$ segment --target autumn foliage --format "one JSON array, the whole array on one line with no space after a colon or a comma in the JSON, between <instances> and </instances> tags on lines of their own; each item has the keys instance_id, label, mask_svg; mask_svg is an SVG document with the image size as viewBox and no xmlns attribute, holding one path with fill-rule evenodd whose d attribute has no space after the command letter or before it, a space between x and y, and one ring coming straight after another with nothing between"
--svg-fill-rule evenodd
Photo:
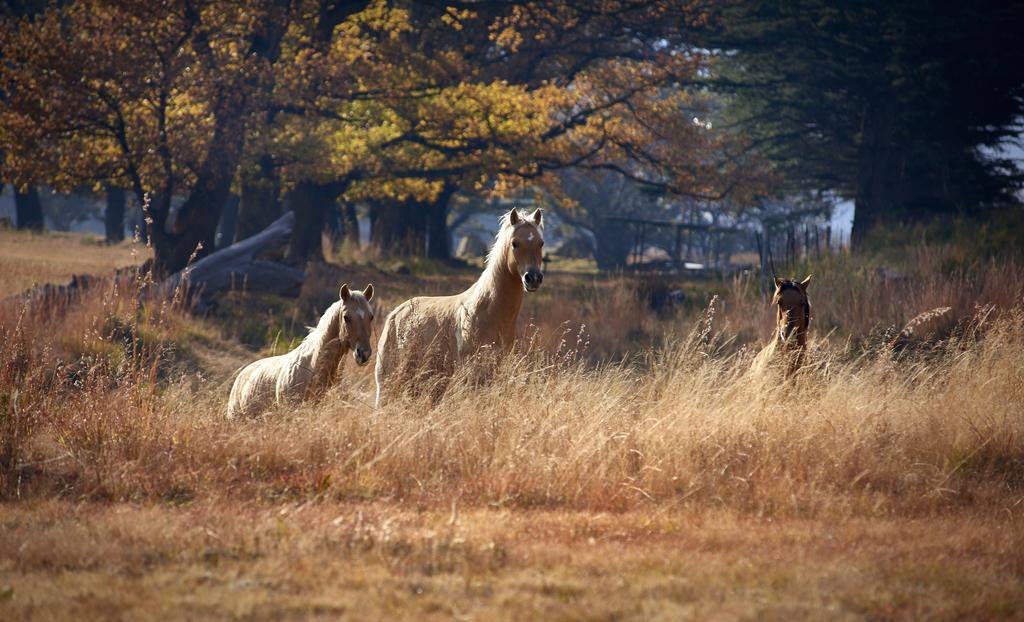
<instances>
[{"instance_id":1,"label":"autumn foliage","mask_svg":"<svg viewBox=\"0 0 1024 622\"><path fill-rule=\"evenodd\" d=\"M431 202L454 191L500 194L527 182L557 189L556 171L568 168L617 172L665 192L711 198L751 187L753 179L742 158L724 159L728 135L712 128L708 97L690 87L712 62L708 53L687 44L688 32L705 24L706 16L688 2L624 0L595 3L474 3L446 5L396 2L255 2L178 0L163 3L86 0L5 21L3 31L5 63L0 71L0 148L4 153L2 177L17 184L46 183L61 189L109 185L131 189L139 203L150 195L150 231L158 272L179 269L200 243L208 252L225 199L257 161L286 191L312 183L326 201L376 199Z\"/></svg>"}]
</instances>

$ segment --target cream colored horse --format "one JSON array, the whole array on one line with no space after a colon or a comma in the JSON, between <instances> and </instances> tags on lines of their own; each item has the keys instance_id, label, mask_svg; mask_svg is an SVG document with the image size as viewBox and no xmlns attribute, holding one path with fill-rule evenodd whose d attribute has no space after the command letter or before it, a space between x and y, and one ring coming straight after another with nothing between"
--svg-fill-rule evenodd
<instances>
[{"instance_id":1,"label":"cream colored horse","mask_svg":"<svg viewBox=\"0 0 1024 622\"><path fill-rule=\"evenodd\" d=\"M475 284L460 294L441 297L417 297L402 303L387 317L378 345L378 355L375 372L377 387L377 404L404 388L421 389L424 382L436 384L432 389L436 395L459 363L484 348L494 347L499 354L509 351L515 339L517 320L525 292L537 291L542 282L542 213L540 208L525 218L515 208L502 217L500 230L488 255L484 271Z\"/></svg>"},{"instance_id":2,"label":"cream colored horse","mask_svg":"<svg viewBox=\"0 0 1024 622\"><path fill-rule=\"evenodd\" d=\"M321 396L334 384L338 367L344 355L351 351L358 365L366 365L372 353L371 341L373 313L369 303L373 296L373 285L368 285L363 292L353 291L346 284L341 286L338 300L330 306L300 345L289 353L257 360L242 369L232 386L227 411L227 417L257 415L273 404L299 401Z\"/></svg>"},{"instance_id":3,"label":"cream colored horse","mask_svg":"<svg viewBox=\"0 0 1024 622\"><path fill-rule=\"evenodd\" d=\"M775 335L772 340L755 358L753 365L754 369L764 370L781 354L785 362L785 372L787 377L793 374L803 365L807 343L807 339L811 318L811 307L807 291L812 277L808 275L802 282L775 277L776 289L770 304L777 307Z\"/></svg>"}]
</instances>

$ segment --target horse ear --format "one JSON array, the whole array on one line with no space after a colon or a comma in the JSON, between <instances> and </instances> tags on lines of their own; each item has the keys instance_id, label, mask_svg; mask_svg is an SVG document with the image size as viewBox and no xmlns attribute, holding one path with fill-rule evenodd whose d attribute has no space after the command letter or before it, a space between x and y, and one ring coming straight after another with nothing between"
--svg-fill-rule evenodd
<instances>
[{"instance_id":1,"label":"horse ear","mask_svg":"<svg viewBox=\"0 0 1024 622\"><path fill-rule=\"evenodd\" d=\"M542 220L543 212L541 208L537 208L531 215L530 218L538 227L542 225Z\"/></svg>"},{"instance_id":2,"label":"horse ear","mask_svg":"<svg viewBox=\"0 0 1024 622\"><path fill-rule=\"evenodd\" d=\"M339 292L339 296L342 301L347 302L351 295L351 293L347 283L341 286Z\"/></svg>"},{"instance_id":3,"label":"horse ear","mask_svg":"<svg viewBox=\"0 0 1024 622\"><path fill-rule=\"evenodd\" d=\"M784 281L784 279L778 277L774 277L774 280L776 288L780 288L782 285Z\"/></svg>"},{"instance_id":4,"label":"horse ear","mask_svg":"<svg viewBox=\"0 0 1024 622\"><path fill-rule=\"evenodd\" d=\"M369 301L372 300L374 293L374 289L372 284L368 284L363 291L364 296L368 302Z\"/></svg>"},{"instance_id":5,"label":"horse ear","mask_svg":"<svg viewBox=\"0 0 1024 622\"><path fill-rule=\"evenodd\" d=\"M804 280L800 282L801 289L806 293L806 291L811 281L811 279L813 275L808 275Z\"/></svg>"},{"instance_id":6,"label":"horse ear","mask_svg":"<svg viewBox=\"0 0 1024 622\"><path fill-rule=\"evenodd\" d=\"M508 221L510 225L517 225L521 220L520 214L516 208L512 208L508 215Z\"/></svg>"}]
</instances>

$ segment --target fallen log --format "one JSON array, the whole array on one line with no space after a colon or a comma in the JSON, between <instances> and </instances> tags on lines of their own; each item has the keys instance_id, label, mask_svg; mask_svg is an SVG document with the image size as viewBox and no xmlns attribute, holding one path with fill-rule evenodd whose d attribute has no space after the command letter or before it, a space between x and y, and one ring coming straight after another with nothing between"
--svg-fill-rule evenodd
<instances>
[{"instance_id":1,"label":"fallen log","mask_svg":"<svg viewBox=\"0 0 1024 622\"><path fill-rule=\"evenodd\" d=\"M257 258L284 245L291 238L295 217L293 212L288 212L272 223L260 233L209 255L164 280L159 287L159 294L188 300L199 313L207 309L213 298L220 293L237 289L266 292L281 295L297 295L306 275L302 270L281 263Z\"/></svg>"}]
</instances>

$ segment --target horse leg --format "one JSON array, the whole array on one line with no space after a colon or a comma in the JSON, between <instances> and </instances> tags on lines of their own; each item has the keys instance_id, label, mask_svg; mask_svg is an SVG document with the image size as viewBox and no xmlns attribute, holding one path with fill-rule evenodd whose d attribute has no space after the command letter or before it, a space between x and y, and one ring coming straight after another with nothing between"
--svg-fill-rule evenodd
<instances>
[{"instance_id":1,"label":"horse leg","mask_svg":"<svg viewBox=\"0 0 1024 622\"><path fill-rule=\"evenodd\" d=\"M377 345L377 358L375 364L375 380L376 388L375 407L380 408L388 396L390 387L386 386L394 369L394 360L399 354L396 350L398 346L395 325L394 312L387 317Z\"/></svg>"}]
</instances>

